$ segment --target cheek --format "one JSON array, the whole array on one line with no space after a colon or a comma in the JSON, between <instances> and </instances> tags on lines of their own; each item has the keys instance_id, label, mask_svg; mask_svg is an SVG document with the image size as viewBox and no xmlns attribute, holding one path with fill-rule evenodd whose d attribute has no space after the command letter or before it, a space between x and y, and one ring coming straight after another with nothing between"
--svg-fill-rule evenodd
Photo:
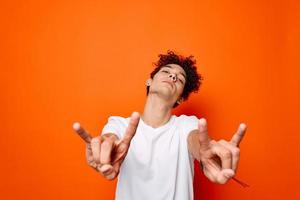
<instances>
[{"instance_id":1,"label":"cheek","mask_svg":"<svg viewBox=\"0 0 300 200\"><path fill-rule=\"evenodd\" d=\"M181 93L182 93L184 89L184 85L180 84L178 84L177 87L178 92Z\"/></svg>"},{"instance_id":2,"label":"cheek","mask_svg":"<svg viewBox=\"0 0 300 200\"><path fill-rule=\"evenodd\" d=\"M155 76L153 78L154 82L155 81L159 80L163 78L163 75L160 73L159 73L155 74Z\"/></svg>"},{"instance_id":3,"label":"cheek","mask_svg":"<svg viewBox=\"0 0 300 200\"><path fill-rule=\"evenodd\" d=\"M183 92L186 86L184 83L181 87L181 91Z\"/></svg>"}]
</instances>

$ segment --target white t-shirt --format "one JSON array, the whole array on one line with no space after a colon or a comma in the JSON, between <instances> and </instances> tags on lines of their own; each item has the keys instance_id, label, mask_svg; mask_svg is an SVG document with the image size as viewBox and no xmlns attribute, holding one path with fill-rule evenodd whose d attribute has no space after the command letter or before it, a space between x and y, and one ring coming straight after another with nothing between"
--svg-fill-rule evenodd
<instances>
[{"instance_id":1,"label":"white t-shirt","mask_svg":"<svg viewBox=\"0 0 300 200\"><path fill-rule=\"evenodd\" d=\"M128 152L121 166L118 180L115 199L120 200L193 200L193 187L194 165L194 157L189 153L187 139L189 133L193 130L198 129L198 118L195 116L190 116L182 115L178 117L176 115L172 115L169 121L165 124L157 128L154 128L148 125L140 118L139 124L135 135L131 141ZM119 138L123 138L126 129L128 125L130 117L126 118L115 116L111 116L102 131L102 134L109 133L115 133Z\"/></svg>"}]
</instances>

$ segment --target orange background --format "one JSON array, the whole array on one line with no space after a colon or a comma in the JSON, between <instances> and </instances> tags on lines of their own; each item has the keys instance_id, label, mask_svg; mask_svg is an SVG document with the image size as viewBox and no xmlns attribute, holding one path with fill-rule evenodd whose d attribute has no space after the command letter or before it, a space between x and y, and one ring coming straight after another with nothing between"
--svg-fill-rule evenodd
<instances>
[{"instance_id":1,"label":"orange background","mask_svg":"<svg viewBox=\"0 0 300 200\"><path fill-rule=\"evenodd\" d=\"M243 188L232 180L226 185L211 184L203 175L195 174L201 180L195 183L197 188L196 196L204 200L221 199L299 199L299 115L300 108L299 53L299 3L288 1L235 0L231 1L121 1L113 3L106 1L44 1L30 0L28 1L1 1L0 11L1 119L0 149L1 148L0 182L1 199L113 199L116 181L109 182L96 173L86 164L84 142L72 131L72 123L79 120L94 136L99 133L110 115L129 116L133 110L142 112L146 93L145 82L153 68L152 62L157 61L157 55L171 49L186 55L192 54L196 57L199 71L205 78L198 94L192 94L188 101L175 110L176 115L183 113L207 118L211 137L218 139L230 139L241 121L245 122L248 126L247 134L241 144L241 157L237 177L249 184L250 188Z\"/></svg>"}]
</instances>

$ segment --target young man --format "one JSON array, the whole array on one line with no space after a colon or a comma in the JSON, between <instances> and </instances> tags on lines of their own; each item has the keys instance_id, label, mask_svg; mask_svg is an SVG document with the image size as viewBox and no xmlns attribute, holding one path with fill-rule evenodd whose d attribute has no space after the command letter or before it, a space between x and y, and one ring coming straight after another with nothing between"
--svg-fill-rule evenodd
<instances>
[{"instance_id":1,"label":"young man","mask_svg":"<svg viewBox=\"0 0 300 200\"><path fill-rule=\"evenodd\" d=\"M216 141L209 138L205 119L187 115L176 116L171 113L172 109L187 99L190 93L198 91L202 78L197 72L193 56L185 57L176 54L169 50L166 55L160 54L155 70L151 73L151 77L146 81L147 89L147 97L144 110L141 116L135 111L129 118L111 116L102 131L102 135L92 138L77 122L72 126L87 143L87 158L89 165L102 174L106 179L111 180L118 177L116 200L138 200L143 199L160 200L167 200L171 199L182 200L193 199L194 158L201 162L203 172L210 181L217 183L224 184L235 175L239 159L239 144L243 137L246 129L245 124L240 124L239 128L230 141L221 140Z\"/></svg>"}]
</instances>

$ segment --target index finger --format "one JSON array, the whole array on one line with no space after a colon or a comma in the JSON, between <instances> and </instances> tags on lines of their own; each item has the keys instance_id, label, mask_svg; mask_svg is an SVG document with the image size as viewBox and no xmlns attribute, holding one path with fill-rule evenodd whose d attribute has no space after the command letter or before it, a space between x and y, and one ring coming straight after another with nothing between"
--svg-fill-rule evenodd
<instances>
[{"instance_id":1,"label":"index finger","mask_svg":"<svg viewBox=\"0 0 300 200\"><path fill-rule=\"evenodd\" d=\"M131 118L129 122L129 124L126 130L124 137L122 141L127 144L129 144L131 140L135 134L139 121L140 117L138 113L137 112L133 112L131 116Z\"/></svg>"},{"instance_id":2,"label":"index finger","mask_svg":"<svg viewBox=\"0 0 300 200\"><path fill-rule=\"evenodd\" d=\"M73 124L73 128L77 133L86 143L90 143L92 138L85 130L83 127L81 127L80 123L76 122Z\"/></svg>"},{"instance_id":3,"label":"index finger","mask_svg":"<svg viewBox=\"0 0 300 200\"><path fill-rule=\"evenodd\" d=\"M242 122L239 126L238 130L237 131L233 136L230 142L236 146L240 146L239 145L245 134L246 130L246 125L243 123Z\"/></svg>"},{"instance_id":4,"label":"index finger","mask_svg":"<svg viewBox=\"0 0 300 200\"><path fill-rule=\"evenodd\" d=\"M207 123L205 119L203 118L202 118L200 119L199 120L198 126L199 130L199 139L200 147L201 149L205 149L208 148L209 144L209 138L208 134Z\"/></svg>"}]
</instances>

